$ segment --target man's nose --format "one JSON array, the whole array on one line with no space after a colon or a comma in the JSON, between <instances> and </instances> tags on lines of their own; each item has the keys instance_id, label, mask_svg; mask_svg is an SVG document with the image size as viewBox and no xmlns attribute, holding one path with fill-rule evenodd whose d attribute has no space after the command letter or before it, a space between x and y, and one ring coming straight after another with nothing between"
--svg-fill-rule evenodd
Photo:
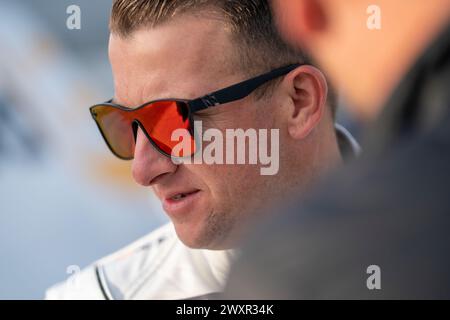
<instances>
[{"instance_id":1,"label":"man's nose","mask_svg":"<svg viewBox=\"0 0 450 320\"><path fill-rule=\"evenodd\" d=\"M134 157L132 165L132 174L135 181L139 184L145 186L149 186L155 184L158 179L163 177L176 171L177 167L171 160L170 158L162 154L157 150L156 150L142 130L138 127Z\"/></svg>"}]
</instances>

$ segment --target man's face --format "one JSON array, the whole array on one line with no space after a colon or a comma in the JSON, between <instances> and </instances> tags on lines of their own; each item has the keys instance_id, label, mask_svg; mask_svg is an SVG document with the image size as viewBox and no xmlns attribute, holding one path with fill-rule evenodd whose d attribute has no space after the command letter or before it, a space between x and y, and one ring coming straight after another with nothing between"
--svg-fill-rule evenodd
<instances>
[{"instance_id":1,"label":"man's face","mask_svg":"<svg viewBox=\"0 0 450 320\"><path fill-rule=\"evenodd\" d=\"M231 41L224 25L218 21L186 15L160 26L138 30L126 39L111 34L109 51L115 83L115 101L123 106L134 107L155 99L168 98L193 99L244 80L248 77L240 72L232 58L233 50ZM264 200L271 197L273 183L281 184L276 176L260 176L260 165L229 165L185 164L175 165L172 160L155 150L143 133L138 131L135 153L132 169L134 179L143 186L151 186L173 223L180 239L188 246L198 248L227 248L235 224L248 212L253 212L263 205ZM216 128L223 132L227 129L272 128L277 127L274 101L269 99L256 100L250 96L245 99L200 111L194 118L202 121L203 129Z\"/></svg>"}]
</instances>

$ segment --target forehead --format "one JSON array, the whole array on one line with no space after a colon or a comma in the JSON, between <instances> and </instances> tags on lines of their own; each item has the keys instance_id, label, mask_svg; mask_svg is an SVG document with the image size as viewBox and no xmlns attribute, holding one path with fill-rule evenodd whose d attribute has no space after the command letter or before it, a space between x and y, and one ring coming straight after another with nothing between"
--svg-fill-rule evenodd
<instances>
[{"instance_id":1,"label":"forehead","mask_svg":"<svg viewBox=\"0 0 450 320\"><path fill-rule=\"evenodd\" d=\"M228 31L223 23L215 19L210 19L188 15L183 15L163 24L153 28L148 27L133 32L130 37L125 38L112 34L110 38L109 52L114 78L116 100L123 104L134 106L153 99L166 98L194 98L218 89L223 84L229 83L233 78L240 79L239 75L231 71L233 56L235 52L230 40Z\"/></svg>"}]
</instances>

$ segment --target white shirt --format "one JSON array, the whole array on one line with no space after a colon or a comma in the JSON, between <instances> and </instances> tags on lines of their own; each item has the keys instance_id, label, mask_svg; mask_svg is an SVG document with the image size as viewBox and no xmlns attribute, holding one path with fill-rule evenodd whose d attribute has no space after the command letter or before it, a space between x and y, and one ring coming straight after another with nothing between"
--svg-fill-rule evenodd
<instances>
[{"instance_id":1,"label":"white shirt","mask_svg":"<svg viewBox=\"0 0 450 320\"><path fill-rule=\"evenodd\" d=\"M187 248L177 237L173 225L169 223L114 254L95 263L66 281L49 289L46 294L46 299L186 299L199 298L223 291L229 270L234 254L234 250L223 250L219 251Z\"/></svg>"}]
</instances>

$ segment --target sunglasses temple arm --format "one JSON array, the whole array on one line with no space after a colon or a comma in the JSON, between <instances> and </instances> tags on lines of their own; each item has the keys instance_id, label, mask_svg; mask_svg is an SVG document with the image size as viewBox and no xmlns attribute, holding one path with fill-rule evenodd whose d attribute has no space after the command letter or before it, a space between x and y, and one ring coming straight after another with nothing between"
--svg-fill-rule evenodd
<instances>
[{"instance_id":1,"label":"sunglasses temple arm","mask_svg":"<svg viewBox=\"0 0 450 320\"><path fill-rule=\"evenodd\" d=\"M245 81L239 83L223 89L204 96L200 98L193 100L188 103L193 113L206 108L242 99L250 94L259 87L265 83L288 73L301 65L299 64L294 64L274 70L270 72Z\"/></svg>"}]
</instances>

